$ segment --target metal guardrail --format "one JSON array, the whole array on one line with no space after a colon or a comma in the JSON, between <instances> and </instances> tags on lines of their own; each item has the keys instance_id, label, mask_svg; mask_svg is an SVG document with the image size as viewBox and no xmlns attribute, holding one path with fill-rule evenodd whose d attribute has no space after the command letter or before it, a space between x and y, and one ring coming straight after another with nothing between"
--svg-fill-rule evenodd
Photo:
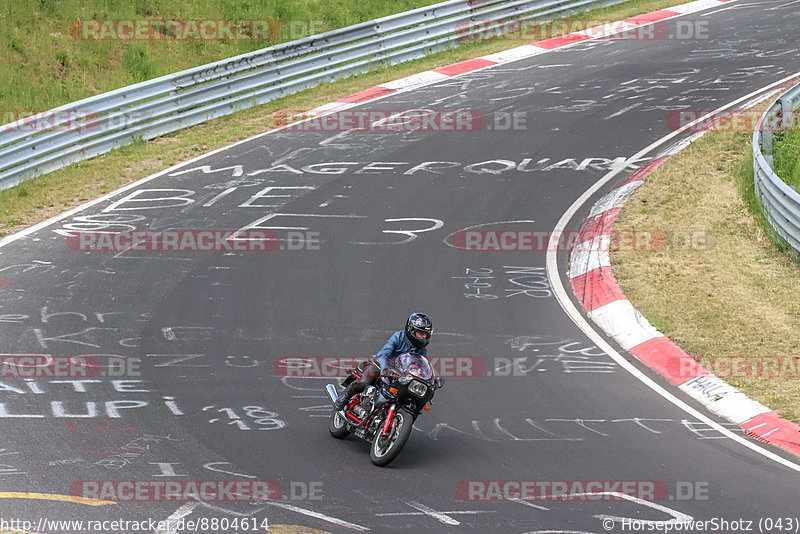
<instances>
[{"instance_id":1,"label":"metal guardrail","mask_svg":"<svg viewBox=\"0 0 800 534\"><path fill-rule=\"evenodd\" d=\"M773 129L786 129L794 125L795 111L800 105L800 83L782 95L759 119L754 132L752 146L754 162L754 173L755 191L763 210L775 232L793 248L796 253L800 253L800 194L781 180L773 170L772 147Z\"/></svg>"},{"instance_id":2,"label":"metal guardrail","mask_svg":"<svg viewBox=\"0 0 800 534\"><path fill-rule=\"evenodd\" d=\"M451 46L468 37L471 24L562 17L595 8L613 5L626 0L450 0L444 2L263 49L133 85L75 102L30 118L0 126L0 189L11 187L27 179L56 170L76 161L93 157L141 139L149 139L281 97L322 83L382 66L412 60Z\"/></svg>"}]
</instances>

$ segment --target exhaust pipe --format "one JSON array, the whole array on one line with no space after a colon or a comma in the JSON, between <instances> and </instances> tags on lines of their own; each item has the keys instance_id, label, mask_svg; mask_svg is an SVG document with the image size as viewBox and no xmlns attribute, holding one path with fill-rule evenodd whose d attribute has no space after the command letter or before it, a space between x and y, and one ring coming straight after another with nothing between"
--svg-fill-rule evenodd
<instances>
[{"instance_id":1,"label":"exhaust pipe","mask_svg":"<svg viewBox=\"0 0 800 534\"><path fill-rule=\"evenodd\" d=\"M336 387L332 384L327 384L325 388L327 393L330 398L332 403L334 403L338 397L338 392L337 394Z\"/></svg>"}]
</instances>

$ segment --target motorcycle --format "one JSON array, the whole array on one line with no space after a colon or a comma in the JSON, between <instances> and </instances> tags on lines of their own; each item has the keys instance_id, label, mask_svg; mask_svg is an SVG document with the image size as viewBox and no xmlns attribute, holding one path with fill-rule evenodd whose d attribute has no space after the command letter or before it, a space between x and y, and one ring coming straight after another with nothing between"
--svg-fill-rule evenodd
<instances>
[{"instance_id":1,"label":"motorcycle","mask_svg":"<svg viewBox=\"0 0 800 534\"><path fill-rule=\"evenodd\" d=\"M372 463L378 466L386 466L397 457L408 440L414 422L421 412L430 410L430 403L436 390L444 386L444 379L436 377L427 359L415 353L405 353L395 359L395 368L388 374L381 374L374 386L369 386L364 392L355 394L341 412L334 410L328 430L334 438L343 439L352 434L371 443L370 456ZM362 376L363 368L348 369L348 377L340 384L345 387ZM333 403L339 395L334 384L326 384L326 391Z\"/></svg>"}]
</instances>

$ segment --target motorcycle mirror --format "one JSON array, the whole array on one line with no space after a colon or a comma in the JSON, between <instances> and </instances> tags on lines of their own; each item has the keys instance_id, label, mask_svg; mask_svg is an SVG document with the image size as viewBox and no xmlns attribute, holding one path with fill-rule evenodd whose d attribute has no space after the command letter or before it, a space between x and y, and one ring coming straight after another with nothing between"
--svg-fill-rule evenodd
<instances>
[{"instance_id":1,"label":"motorcycle mirror","mask_svg":"<svg viewBox=\"0 0 800 534\"><path fill-rule=\"evenodd\" d=\"M438 377L434 379L434 387L438 389L439 388L443 387L445 380L444 382L444 378Z\"/></svg>"}]
</instances>

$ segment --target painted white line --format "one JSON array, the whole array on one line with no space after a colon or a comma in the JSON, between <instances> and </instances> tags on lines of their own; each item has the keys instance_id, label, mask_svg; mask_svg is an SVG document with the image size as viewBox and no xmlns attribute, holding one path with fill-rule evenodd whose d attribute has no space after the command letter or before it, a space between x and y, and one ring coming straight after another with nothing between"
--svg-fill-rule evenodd
<instances>
[{"instance_id":1,"label":"painted white line","mask_svg":"<svg viewBox=\"0 0 800 534\"><path fill-rule=\"evenodd\" d=\"M450 234L443 239L443 242L448 246L452 248L459 248L452 244L452 237L461 232L478 228L495 225L500 225L524 223L533 223L537 222L533 219L525 219L521 220L501 221L496 222L482 223L465 227L457 231Z\"/></svg>"},{"instance_id":2,"label":"painted white line","mask_svg":"<svg viewBox=\"0 0 800 534\"><path fill-rule=\"evenodd\" d=\"M596 192L619 174L624 169L615 169L606 174L579 197L562 216L556 225L549 244L546 259L546 269L553 293L563 310L576 325L602 350L622 367L662 397L723 435L767 458L796 471L800 472L800 465L771 452L724 427L676 397L637 368L612 347L588 322L572 302L562 283L558 268L556 248L560 235L577 212ZM800 76L798 72L742 97L692 122L652 143L628 159L633 160L640 158L709 117L749 99L762 92L767 91Z\"/></svg>"},{"instance_id":3,"label":"painted white line","mask_svg":"<svg viewBox=\"0 0 800 534\"><path fill-rule=\"evenodd\" d=\"M209 201L202 205L204 207L209 207L216 203L218 200L231 193L236 189L235 187L231 187L220 193L214 197Z\"/></svg>"},{"instance_id":4,"label":"painted white line","mask_svg":"<svg viewBox=\"0 0 800 534\"><path fill-rule=\"evenodd\" d=\"M337 194L320 204L319 205L318 207L327 207L334 199L339 198L346 198L345 195L341 195Z\"/></svg>"},{"instance_id":5,"label":"painted white line","mask_svg":"<svg viewBox=\"0 0 800 534\"><path fill-rule=\"evenodd\" d=\"M549 508L539 505L534 504L528 501L521 499L508 499L509 501L525 505L526 506L538 509L547 511Z\"/></svg>"},{"instance_id":6,"label":"painted white line","mask_svg":"<svg viewBox=\"0 0 800 534\"><path fill-rule=\"evenodd\" d=\"M177 534L177 524L179 520L191 514L198 503L196 502L192 502L184 504L180 507L165 520L166 524L166 529L158 529L154 531L154 534Z\"/></svg>"},{"instance_id":7,"label":"painted white line","mask_svg":"<svg viewBox=\"0 0 800 534\"><path fill-rule=\"evenodd\" d=\"M642 104L643 103L639 102L623 108L620 110L604 118L607 120L621 115L625 113L642 105Z\"/></svg>"},{"instance_id":8,"label":"painted white line","mask_svg":"<svg viewBox=\"0 0 800 534\"><path fill-rule=\"evenodd\" d=\"M436 519L440 522L449 525L455 526L460 525L460 522L446 515L445 513L439 512L433 509L415 501L409 501L405 503L413 508L418 510L426 515L430 516Z\"/></svg>"},{"instance_id":9,"label":"painted white line","mask_svg":"<svg viewBox=\"0 0 800 534\"><path fill-rule=\"evenodd\" d=\"M214 505L204 501L199 501L199 504L209 509L227 514L237 517L250 517L265 509L267 506L262 506L255 508L250 511L246 513L239 512L225 508L220 506Z\"/></svg>"},{"instance_id":10,"label":"painted white line","mask_svg":"<svg viewBox=\"0 0 800 534\"><path fill-rule=\"evenodd\" d=\"M275 501L270 501L265 503L271 506L282 508L308 516L316 518L359 531L368 531L371 529L354 523L349 522L320 513L305 509L292 505Z\"/></svg>"},{"instance_id":11,"label":"painted white line","mask_svg":"<svg viewBox=\"0 0 800 534\"><path fill-rule=\"evenodd\" d=\"M377 517L400 516L417 516L430 515L427 513L417 511L419 512L397 512L377 513L373 514ZM493 510L476 511L478 510L468 510L466 511L448 511L440 512L438 513L453 515L473 515L489 513L497 513Z\"/></svg>"},{"instance_id":12,"label":"painted white line","mask_svg":"<svg viewBox=\"0 0 800 534\"><path fill-rule=\"evenodd\" d=\"M628 501L661 511L672 516L673 519L657 521L652 520L636 519L643 525L661 525L685 523L692 520L692 516L653 502L642 499L625 493L609 491L610 492L591 492L570 494L570 497L579 496L609 496ZM597 514L592 516L603 521L607 520L624 523L624 521L632 519L602 514Z\"/></svg>"},{"instance_id":13,"label":"painted white line","mask_svg":"<svg viewBox=\"0 0 800 534\"><path fill-rule=\"evenodd\" d=\"M736 4L725 4L725 7L712 11L702 14L705 16L712 15L721 12L730 10L734 10L745 9L749 7L761 9L764 9L764 3L776 3L774 2L743 2Z\"/></svg>"},{"instance_id":14,"label":"painted white line","mask_svg":"<svg viewBox=\"0 0 800 534\"><path fill-rule=\"evenodd\" d=\"M388 513L375 513L374 515L377 517L400 516L423 516L428 514L421 512L392 512ZM473 515L489 513L497 513L493 510L488 510L486 511L446 511L441 513L453 515Z\"/></svg>"},{"instance_id":15,"label":"painted white line","mask_svg":"<svg viewBox=\"0 0 800 534\"><path fill-rule=\"evenodd\" d=\"M258 478L255 476L221 469L211 466L215 466L221 464L234 465L229 462L222 461L224 462L210 462L203 465L203 468L212 471L221 473L228 474L245 478L253 479Z\"/></svg>"}]
</instances>

